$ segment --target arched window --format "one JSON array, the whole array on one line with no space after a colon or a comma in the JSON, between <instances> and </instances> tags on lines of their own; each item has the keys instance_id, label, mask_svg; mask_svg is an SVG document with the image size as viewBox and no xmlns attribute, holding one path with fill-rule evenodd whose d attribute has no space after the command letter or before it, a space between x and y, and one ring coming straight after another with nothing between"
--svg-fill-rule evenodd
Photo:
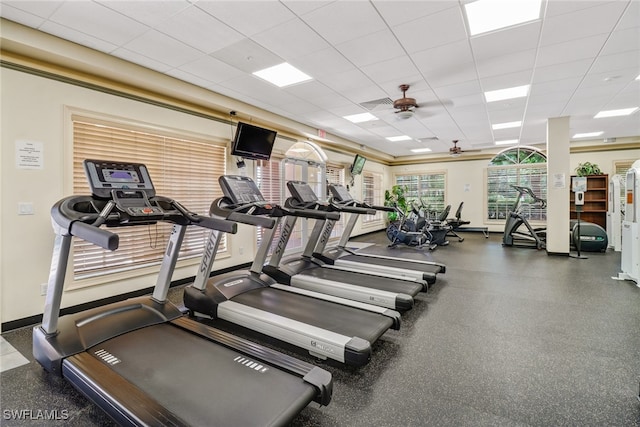
<instances>
[{"instance_id":1,"label":"arched window","mask_svg":"<svg viewBox=\"0 0 640 427\"><path fill-rule=\"evenodd\" d=\"M505 220L514 203L520 195L511 185L517 185L531 188L534 194L541 198L546 200L547 178L547 164L546 156L539 150L532 147L523 146L508 148L500 152L491 160L487 169L487 220ZM531 221L546 221L546 209L532 208L527 217ZM532 200L525 200L525 203L532 202Z\"/></svg>"}]
</instances>

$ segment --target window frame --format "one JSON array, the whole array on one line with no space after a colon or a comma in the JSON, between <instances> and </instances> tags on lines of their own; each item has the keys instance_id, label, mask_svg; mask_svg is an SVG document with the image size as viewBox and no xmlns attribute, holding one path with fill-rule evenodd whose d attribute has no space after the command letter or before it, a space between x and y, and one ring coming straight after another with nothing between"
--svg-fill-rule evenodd
<instances>
[{"instance_id":1,"label":"window frame","mask_svg":"<svg viewBox=\"0 0 640 427\"><path fill-rule=\"evenodd\" d=\"M79 191L75 189L80 188L78 170L81 155L76 159L75 122L85 122L97 127L111 127L123 131L138 132L142 134L155 134L169 141L178 140L189 144L193 142L213 146L220 157L220 163L217 168L222 172L226 171L228 156L226 152L227 141L221 138L215 138L190 131L153 124L135 119L119 117L101 113L69 107L65 107L64 133L65 137L65 173L64 194L90 194L82 171L85 190ZM140 229L147 228L143 233L151 233L149 240L159 239L156 244L160 255L155 258L138 265L127 265L116 263L105 270L76 274L76 243L72 244L67 274L68 290L78 289L139 278L156 273L162 259L167 236L156 236L156 225L135 227ZM193 230L201 234L202 245L198 245L198 240L194 240L189 254L180 256L175 268L194 266L199 263L209 230ZM188 202L184 202L184 197L174 194L164 194L161 189L158 194L178 198L179 202L184 203L186 207L200 214L208 214L208 205L204 207L204 199L199 208ZM224 235L217 257L221 259L230 257L230 249L228 239ZM207 199L209 204L222 193L217 184L207 193L212 200ZM109 155L93 154L87 157L108 159ZM157 187L161 180L152 172L151 177ZM165 234L171 231L172 226L165 226ZM133 160L145 163L144 159L137 158ZM119 234L128 230L118 229Z\"/></svg>"},{"instance_id":2,"label":"window frame","mask_svg":"<svg viewBox=\"0 0 640 427\"><path fill-rule=\"evenodd\" d=\"M383 177L383 174L370 171L363 171L362 174L362 190L361 188L363 202L373 205L376 205L380 206L384 204ZM376 214L372 215L362 215L362 228L371 228L380 226L384 226L384 218L381 211L376 211ZM373 180L372 185L372 198L367 197L367 187L366 180L370 178Z\"/></svg>"}]
</instances>

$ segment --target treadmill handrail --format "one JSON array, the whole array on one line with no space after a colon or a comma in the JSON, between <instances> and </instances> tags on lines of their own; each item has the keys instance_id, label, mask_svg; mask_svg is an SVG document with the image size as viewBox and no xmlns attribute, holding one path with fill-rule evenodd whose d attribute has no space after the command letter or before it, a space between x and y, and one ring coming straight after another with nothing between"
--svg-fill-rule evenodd
<instances>
[{"instance_id":1,"label":"treadmill handrail","mask_svg":"<svg viewBox=\"0 0 640 427\"><path fill-rule=\"evenodd\" d=\"M210 215L226 218L227 220L254 226L259 226L270 229L275 226L277 220L268 217L276 217L283 216L278 210L279 206L260 202L252 202L244 204L233 204L227 196L215 199L212 203L209 211ZM266 217L262 215L269 215Z\"/></svg>"},{"instance_id":2,"label":"treadmill handrail","mask_svg":"<svg viewBox=\"0 0 640 427\"><path fill-rule=\"evenodd\" d=\"M341 202L332 197L329 201L330 206L335 210L350 213L362 214L373 215L377 212L375 209L368 207L362 207L351 204Z\"/></svg>"},{"instance_id":3,"label":"treadmill handrail","mask_svg":"<svg viewBox=\"0 0 640 427\"><path fill-rule=\"evenodd\" d=\"M287 210L287 215L314 219L327 220L339 220L340 216L339 212L335 212L316 209L322 205L315 203L311 205L306 204L302 206L295 198L291 197L285 201L285 207Z\"/></svg>"}]
</instances>

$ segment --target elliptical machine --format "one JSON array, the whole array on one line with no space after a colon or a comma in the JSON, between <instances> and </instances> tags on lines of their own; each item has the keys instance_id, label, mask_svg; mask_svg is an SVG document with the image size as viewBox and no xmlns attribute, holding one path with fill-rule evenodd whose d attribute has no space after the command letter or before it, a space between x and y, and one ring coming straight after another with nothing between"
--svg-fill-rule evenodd
<instances>
[{"instance_id":1,"label":"elliptical machine","mask_svg":"<svg viewBox=\"0 0 640 427\"><path fill-rule=\"evenodd\" d=\"M525 211L528 208L532 208L545 209L547 204L546 200L542 199L535 195L531 189L523 186L511 185L519 194L512 208L507 217L503 238L503 246L533 246L540 250L546 247L546 227L537 228L533 228L527 219ZM525 196L529 196L533 201L532 203L523 203ZM520 231L521 225L525 227L526 231Z\"/></svg>"}]
</instances>

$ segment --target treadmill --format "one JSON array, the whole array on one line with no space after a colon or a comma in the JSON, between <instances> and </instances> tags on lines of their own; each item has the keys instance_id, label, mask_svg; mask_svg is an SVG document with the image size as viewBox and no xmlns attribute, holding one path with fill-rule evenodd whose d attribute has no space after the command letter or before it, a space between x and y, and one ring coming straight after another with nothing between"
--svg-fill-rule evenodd
<instances>
[{"instance_id":1,"label":"treadmill","mask_svg":"<svg viewBox=\"0 0 640 427\"><path fill-rule=\"evenodd\" d=\"M317 221L312 235L317 243L313 249L312 256L324 263L323 267L360 272L368 274L416 281L423 284L422 292L428 291L428 287L436 281L436 271L432 267L422 268L409 260L373 258L350 253L334 248L324 252L334 227L337 221L333 220L327 220L323 223ZM365 206L355 206L351 203L341 203L335 202L332 197L325 205L325 209L345 213L350 213L353 220L347 227L349 234L358 216L364 214L374 215L376 211L373 207ZM317 196L311 187L303 183L292 184L297 194L309 194L297 196L295 198L306 197L306 201L318 200Z\"/></svg>"},{"instance_id":2,"label":"treadmill","mask_svg":"<svg viewBox=\"0 0 640 427\"><path fill-rule=\"evenodd\" d=\"M193 225L231 233L236 233L237 223L194 214L172 199L156 195L146 167L142 164L93 160L85 160L84 166L93 194L89 196L71 196L58 201L51 210L52 221L56 235L42 324L33 328L33 353L37 361L50 373L63 377L120 425L150 426L223 425L286 425L313 400L324 406L331 401L332 377L327 371L288 356L191 320L167 300L167 294L186 228ZM118 235L98 227L104 224L109 227L148 225L168 221L173 227L152 296L139 297L60 317L61 300L73 236L109 250L117 250L119 243Z\"/></svg>"},{"instance_id":3,"label":"treadmill","mask_svg":"<svg viewBox=\"0 0 640 427\"><path fill-rule=\"evenodd\" d=\"M353 213L350 217L339 242L335 247L326 249L328 239L320 240L314 251L313 256L329 264L349 266L354 265L364 265L374 271L384 272L401 270L405 276L425 279L431 284L436 274L446 272L446 265L438 262L386 255L366 253L348 247L348 242L358 218L358 213ZM379 211L393 211L393 207L379 206L373 206L354 200L347 189L343 185L330 184L329 189L332 195L331 203L338 209L344 210L348 207L356 207L373 209ZM323 230L322 237L330 234L331 230ZM326 228L333 228L333 223L327 222Z\"/></svg>"},{"instance_id":4,"label":"treadmill","mask_svg":"<svg viewBox=\"0 0 640 427\"><path fill-rule=\"evenodd\" d=\"M283 253L296 222L296 216L287 216L281 228L279 241L267 265L262 270L271 277L273 281L290 285L298 288L310 290L402 311L413 308L413 297L423 290L423 284L413 280L404 280L400 278L377 276L360 272L330 268L319 260L311 257L319 237L316 232L310 236L302 256L297 255L283 259ZM288 181L287 186L292 195L285 203L285 207L311 212L323 211L327 207L319 202L308 184L297 181ZM275 236L272 229L265 244L270 245ZM327 219L339 219L339 212L328 212L335 215Z\"/></svg>"},{"instance_id":5,"label":"treadmill","mask_svg":"<svg viewBox=\"0 0 640 427\"><path fill-rule=\"evenodd\" d=\"M353 366L362 366L371 359L371 344L390 328L398 329L400 325L400 313L389 309L314 292L272 282L262 271L268 245L262 245L250 269L209 277L214 262L221 233L217 230L211 230L201 263L193 284L185 288L183 302L192 315L219 318L291 344L306 350L313 356L323 359L329 358ZM211 204L210 215L268 229L273 229L277 219L286 215L323 219L332 213L288 209L266 202L254 181L249 177L228 175L218 177L224 196Z\"/></svg>"}]
</instances>

